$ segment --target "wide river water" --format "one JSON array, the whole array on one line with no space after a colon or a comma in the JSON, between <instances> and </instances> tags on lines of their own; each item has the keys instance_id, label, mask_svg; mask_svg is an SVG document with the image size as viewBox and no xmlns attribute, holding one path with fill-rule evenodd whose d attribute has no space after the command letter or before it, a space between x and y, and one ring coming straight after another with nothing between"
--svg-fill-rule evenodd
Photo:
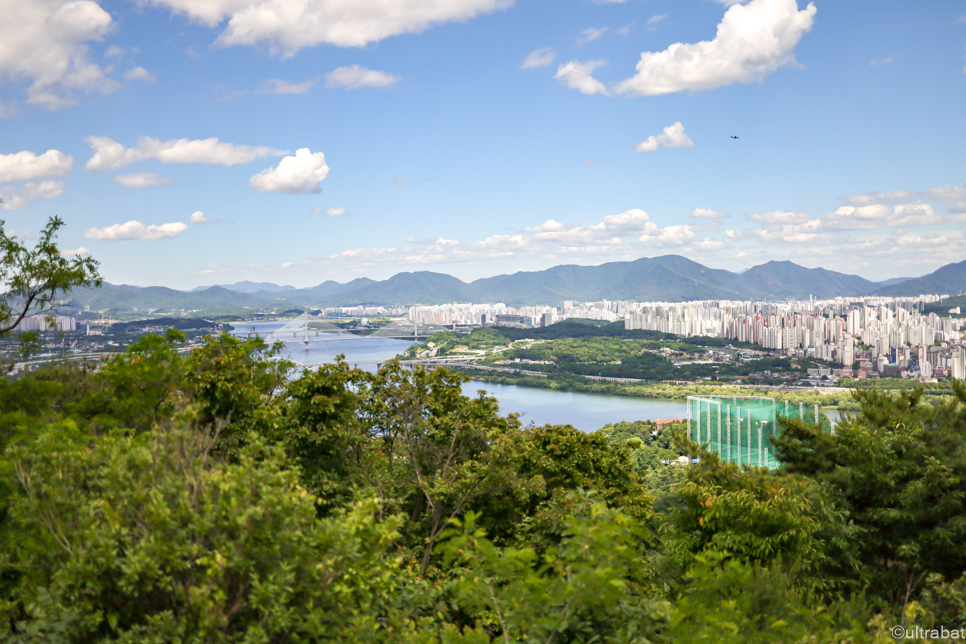
<instances>
[{"instance_id":1,"label":"wide river water","mask_svg":"<svg viewBox=\"0 0 966 644\"><path fill-rule=\"evenodd\" d=\"M465 395L474 396L481 389L498 399L503 414L518 413L524 424L569 424L583 431L593 431L610 422L683 418L686 414L686 403L681 401L574 393L471 381L463 385ZM343 354L349 363L371 372L376 370L376 363L388 360L403 352L413 342L404 340L366 337L309 332L309 340L332 340L323 342L311 342L307 351L302 341L303 335L298 321L236 323L233 333L237 335L256 333L270 343L279 340L287 341L284 356L303 366L312 366L334 361L337 355ZM839 418L836 412L827 412L834 422Z\"/></svg>"}]
</instances>

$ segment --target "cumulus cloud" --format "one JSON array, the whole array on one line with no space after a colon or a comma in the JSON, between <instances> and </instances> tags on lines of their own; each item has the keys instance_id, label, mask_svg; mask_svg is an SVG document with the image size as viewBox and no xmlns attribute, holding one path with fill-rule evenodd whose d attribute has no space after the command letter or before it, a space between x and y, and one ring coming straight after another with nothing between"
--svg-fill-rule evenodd
<instances>
[{"instance_id":1,"label":"cumulus cloud","mask_svg":"<svg viewBox=\"0 0 966 644\"><path fill-rule=\"evenodd\" d=\"M606 87L592 76L595 69L606 64L606 61L596 60L586 62L572 61L559 66L554 77L560 83L570 88L575 89L585 94L598 94L609 95Z\"/></svg>"},{"instance_id":2,"label":"cumulus cloud","mask_svg":"<svg viewBox=\"0 0 966 644\"><path fill-rule=\"evenodd\" d=\"M323 152L312 153L308 147L297 150L295 156L285 156L278 165L267 169L253 176L250 181L250 185L257 190L277 192L292 194L308 194L321 192L320 184L326 177L330 168L326 164Z\"/></svg>"},{"instance_id":3,"label":"cumulus cloud","mask_svg":"<svg viewBox=\"0 0 966 644\"><path fill-rule=\"evenodd\" d=\"M957 213L966 213L966 185L962 186L945 186L928 190L921 194L926 198L935 200L948 205L947 211Z\"/></svg>"},{"instance_id":4,"label":"cumulus cloud","mask_svg":"<svg viewBox=\"0 0 966 644\"><path fill-rule=\"evenodd\" d=\"M118 175L112 178L115 182L123 186L131 188L140 188L171 185L174 182L170 179L155 173L147 172L141 172L123 175Z\"/></svg>"},{"instance_id":5,"label":"cumulus cloud","mask_svg":"<svg viewBox=\"0 0 966 644\"><path fill-rule=\"evenodd\" d=\"M189 228L187 224L180 222L167 223L159 225L145 225L138 221L132 220L122 224L116 224L102 228L90 228L85 233L85 238L96 240L156 240L176 237Z\"/></svg>"},{"instance_id":6,"label":"cumulus cloud","mask_svg":"<svg viewBox=\"0 0 966 644\"><path fill-rule=\"evenodd\" d=\"M801 224L808 222L811 218L805 213L799 213L784 211L772 211L764 213L754 214L749 217L756 222L768 225Z\"/></svg>"},{"instance_id":7,"label":"cumulus cloud","mask_svg":"<svg viewBox=\"0 0 966 644\"><path fill-rule=\"evenodd\" d=\"M35 201L42 199L53 199L61 196L65 190L65 183L58 181L43 181L39 183L26 183L21 189L5 188L0 194L4 199L3 208L6 211L20 210L26 208Z\"/></svg>"},{"instance_id":8,"label":"cumulus cloud","mask_svg":"<svg viewBox=\"0 0 966 644\"><path fill-rule=\"evenodd\" d=\"M577 44L581 45L599 39L607 30L607 28L589 28L581 32L577 39Z\"/></svg>"},{"instance_id":9,"label":"cumulus cloud","mask_svg":"<svg viewBox=\"0 0 966 644\"><path fill-rule=\"evenodd\" d=\"M200 224L209 223L207 218L202 211L196 211L189 217L189 223L194 224Z\"/></svg>"},{"instance_id":10,"label":"cumulus cloud","mask_svg":"<svg viewBox=\"0 0 966 644\"><path fill-rule=\"evenodd\" d=\"M646 233L640 236L639 241L645 244L655 246L681 246L686 244L694 238L695 232L695 227L688 225L676 225L663 228L653 233Z\"/></svg>"},{"instance_id":11,"label":"cumulus cloud","mask_svg":"<svg viewBox=\"0 0 966 644\"><path fill-rule=\"evenodd\" d=\"M540 68L550 66L556 57L556 53L550 46L532 51L527 56L521 63L521 69L527 69Z\"/></svg>"},{"instance_id":12,"label":"cumulus cloud","mask_svg":"<svg viewBox=\"0 0 966 644\"><path fill-rule=\"evenodd\" d=\"M734 4L728 8L719 25L714 39L691 44L677 42L661 52L643 52L636 68L636 76L616 84L617 93L641 96L659 95L691 90L711 89L735 83L758 82L782 66L795 64L794 49L804 34L811 29L816 11L814 2L799 12L796 0L752 0L746 4Z\"/></svg>"},{"instance_id":13,"label":"cumulus cloud","mask_svg":"<svg viewBox=\"0 0 966 644\"><path fill-rule=\"evenodd\" d=\"M535 227L526 227L522 230L526 232L554 232L563 230L572 227L549 218L545 223Z\"/></svg>"},{"instance_id":14,"label":"cumulus cloud","mask_svg":"<svg viewBox=\"0 0 966 644\"><path fill-rule=\"evenodd\" d=\"M382 71L373 70L357 65L340 67L325 75L325 88L344 88L350 90L364 88L390 88L400 81L403 77Z\"/></svg>"},{"instance_id":15,"label":"cumulus cloud","mask_svg":"<svg viewBox=\"0 0 966 644\"><path fill-rule=\"evenodd\" d=\"M157 80L149 71L142 67L135 67L125 72L123 76L125 80L130 81L142 80L153 83Z\"/></svg>"},{"instance_id":16,"label":"cumulus cloud","mask_svg":"<svg viewBox=\"0 0 966 644\"><path fill-rule=\"evenodd\" d=\"M565 226L551 219L534 230L533 239L567 246L614 246L623 244L622 237L631 237L641 234L659 234L661 229L651 221L649 215L641 209L633 209L614 215L607 215L601 223L591 226Z\"/></svg>"},{"instance_id":17,"label":"cumulus cloud","mask_svg":"<svg viewBox=\"0 0 966 644\"><path fill-rule=\"evenodd\" d=\"M94 151L94 155L84 167L89 171L102 171L122 169L136 162L154 159L166 164L200 164L230 166L247 163L260 158L283 155L287 152L263 146L237 145L220 141L217 137L201 140L182 139L163 141L150 137L141 137L135 147L127 147L105 136L89 136L84 139Z\"/></svg>"},{"instance_id":18,"label":"cumulus cloud","mask_svg":"<svg viewBox=\"0 0 966 644\"><path fill-rule=\"evenodd\" d=\"M815 219L811 219L807 214L783 211L776 211L752 215L750 218L762 226L752 231L753 235L766 243L803 244L826 244L829 248L840 247L847 242L855 246L861 238L870 243L870 238L849 237L847 231L880 231L889 229L898 230L914 227L935 225L943 222L943 218L935 214L930 205L920 202L898 204L893 206L880 203L856 206L846 205ZM904 193L892 193L894 198L905 199Z\"/></svg>"},{"instance_id":19,"label":"cumulus cloud","mask_svg":"<svg viewBox=\"0 0 966 644\"><path fill-rule=\"evenodd\" d=\"M888 227L893 228L901 228L935 224L943 221L940 217L934 214L932 207L927 204L919 202L910 204L901 204L891 208L885 205L855 206L843 206L826 215L822 219L823 226L830 229L849 230L869 230Z\"/></svg>"},{"instance_id":20,"label":"cumulus cloud","mask_svg":"<svg viewBox=\"0 0 966 644\"><path fill-rule=\"evenodd\" d=\"M107 71L89 59L89 42L101 40L111 29L112 17L95 2L88 0L65 1L61 0L0 0L3 18L0 22L0 74L16 80L24 80L30 83L26 90L27 102L49 109L61 109L77 104L77 92L109 94L121 85L109 77Z\"/></svg>"},{"instance_id":21,"label":"cumulus cloud","mask_svg":"<svg viewBox=\"0 0 966 644\"><path fill-rule=\"evenodd\" d=\"M309 91L316 83L318 79L310 79L298 84L295 84L282 79L269 79L263 83L258 89L258 93L278 95L293 94L303 94Z\"/></svg>"},{"instance_id":22,"label":"cumulus cloud","mask_svg":"<svg viewBox=\"0 0 966 644\"><path fill-rule=\"evenodd\" d=\"M662 147L667 148L676 148L683 147L692 148L694 144L693 140L684 133L684 125L680 122L677 122L664 128L662 133L658 135L653 135L636 146L635 150L639 153L653 152L658 150Z\"/></svg>"},{"instance_id":23,"label":"cumulus cloud","mask_svg":"<svg viewBox=\"0 0 966 644\"><path fill-rule=\"evenodd\" d=\"M725 242L718 240L714 240L710 238L705 238L705 239L693 243L691 247L698 250L707 252L719 250L725 246Z\"/></svg>"},{"instance_id":24,"label":"cumulus cloud","mask_svg":"<svg viewBox=\"0 0 966 644\"><path fill-rule=\"evenodd\" d=\"M718 219L728 217L728 216L725 212L704 208L695 208L689 217L699 219Z\"/></svg>"},{"instance_id":25,"label":"cumulus cloud","mask_svg":"<svg viewBox=\"0 0 966 644\"><path fill-rule=\"evenodd\" d=\"M302 0L298 2L267 2L260 0L148 0L151 4L169 8L209 27L217 27L227 19L227 25L215 41L220 46L264 46L273 54L288 57L295 55L301 48L324 44L346 47L361 47L397 35L418 33L437 24L466 20L512 6L515 0L351 0Z\"/></svg>"},{"instance_id":26,"label":"cumulus cloud","mask_svg":"<svg viewBox=\"0 0 966 644\"><path fill-rule=\"evenodd\" d=\"M916 200L911 193L906 191L892 191L887 193L876 192L872 192L860 195L856 195L849 198L845 203L852 205L861 206L879 204L888 204L911 203Z\"/></svg>"},{"instance_id":27,"label":"cumulus cloud","mask_svg":"<svg viewBox=\"0 0 966 644\"><path fill-rule=\"evenodd\" d=\"M85 256L90 254L90 250L88 248L81 246L80 248L74 249L65 250L61 251L61 255L65 257Z\"/></svg>"},{"instance_id":28,"label":"cumulus cloud","mask_svg":"<svg viewBox=\"0 0 966 644\"><path fill-rule=\"evenodd\" d=\"M25 151L9 154L0 154L0 183L42 180L71 174L73 167L73 157L57 150L51 149L39 155L29 151Z\"/></svg>"}]
</instances>

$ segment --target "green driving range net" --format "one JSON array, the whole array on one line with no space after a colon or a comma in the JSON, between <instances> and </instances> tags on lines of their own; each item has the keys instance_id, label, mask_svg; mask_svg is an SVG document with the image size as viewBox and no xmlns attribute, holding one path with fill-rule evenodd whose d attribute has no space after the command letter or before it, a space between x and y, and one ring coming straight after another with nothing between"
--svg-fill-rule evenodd
<instances>
[{"instance_id":1,"label":"green driving range net","mask_svg":"<svg viewBox=\"0 0 966 644\"><path fill-rule=\"evenodd\" d=\"M776 401L765 397L744 397L688 396L688 437L707 450L718 454L721 459L736 464L776 468L779 464L772 447L772 438L780 434L779 417L802 420L811 424L820 423L824 431L831 431L831 423L825 415L821 414L817 405L807 405Z\"/></svg>"}]
</instances>

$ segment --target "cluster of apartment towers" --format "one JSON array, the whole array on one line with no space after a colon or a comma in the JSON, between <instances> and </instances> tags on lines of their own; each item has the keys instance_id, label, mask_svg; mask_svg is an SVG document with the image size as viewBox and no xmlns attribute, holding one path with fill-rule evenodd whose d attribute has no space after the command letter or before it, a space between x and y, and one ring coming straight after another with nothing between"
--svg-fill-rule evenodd
<instances>
[{"instance_id":1,"label":"cluster of apartment towers","mask_svg":"<svg viewBox=\"0 0 966 644\"><path fill-rule=\"evenodd\" d=\"M560 307L544 306L509 307L504 304L454 304L412 307L409 311L410 320L418 325L495 326L535 327L548 325L569 318L581 318L614 322L623 318L626 328L658 331L675 335L720 337L754 344L792 356L836 362L844 366L838 375L847 375L857 361L862 375L895 375L901 373L928 379L938 375L966 378L966 354L961 335L963 321L955 317L940 317L933 313L922 315L923 306L945 299L948 295L925 295L905 298L837 298L826 300L790 301L779 302L712 300L679 303L657 302L609 301L584 302L564 301Z\"/></svg>"}]
</instances>

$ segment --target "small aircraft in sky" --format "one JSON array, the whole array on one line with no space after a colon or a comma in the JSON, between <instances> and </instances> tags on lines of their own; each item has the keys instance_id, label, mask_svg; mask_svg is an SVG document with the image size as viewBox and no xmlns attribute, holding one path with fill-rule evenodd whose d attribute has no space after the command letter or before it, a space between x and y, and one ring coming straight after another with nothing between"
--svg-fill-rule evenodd
<instances>
[{"instance_id":1,"label":"small aircraft in sky","mask_svg":"<svg viewBox=\"0 0 966 644\"><path fill-rule=\"evenodd\" d=\"M729 137L733 139L737 139L740 137L732 135Z\"/></svg>"}]
</instances>

